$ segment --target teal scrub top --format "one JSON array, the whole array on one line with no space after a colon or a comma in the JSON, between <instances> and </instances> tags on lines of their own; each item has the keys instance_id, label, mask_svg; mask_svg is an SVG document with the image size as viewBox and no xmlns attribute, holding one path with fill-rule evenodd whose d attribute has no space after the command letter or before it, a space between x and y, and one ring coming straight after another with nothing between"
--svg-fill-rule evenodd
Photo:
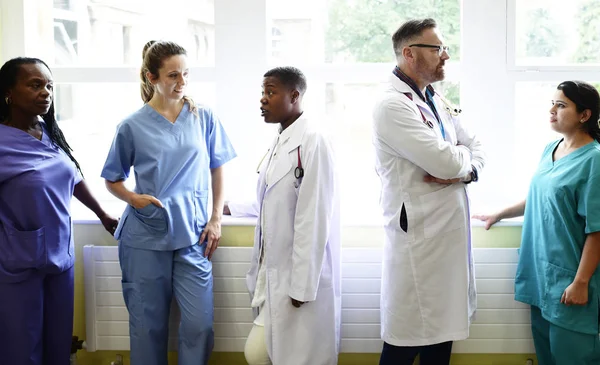
<instances>
[{"instance_id":1,"label":"teal scrub top","mask_svg":"<svg viewBox=\"0 0 600 365\"><path fill-rule=\"evenodd\" d=\"M527 197L522 234L522 239L515 283L515 300L541 308L543 318L556 325L577 332L591 334L599 334L600 270L596 270L589 284L589 300L586 306L567 306L560 303L563 292L573 281L578 269L587 235L600 230L600 144L594 141L555 161L551 158L561 139L548 145L545 149L537 171L532 179Z\"/></svg>"}]
</instances>

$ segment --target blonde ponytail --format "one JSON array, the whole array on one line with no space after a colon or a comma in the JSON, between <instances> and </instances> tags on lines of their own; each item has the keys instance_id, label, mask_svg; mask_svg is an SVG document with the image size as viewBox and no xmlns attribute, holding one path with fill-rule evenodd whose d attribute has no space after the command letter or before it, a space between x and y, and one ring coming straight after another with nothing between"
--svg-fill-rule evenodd
<instances>
[{"instance_id":1,"label":"blonde ponytail","mask_svg":"<svg viewBox=\"0 0 600 365\"><path fill-rule=\"evenodd\" d=\"M141 97L144 103L148 103L152 98L154 94L154 86L150 82L147 77L147 72L154 73L150 71L148 65L152 62L147 58L148 51L157 41L151 40L144 45L142 53L142 66L140 72L140 77L141 81L140 88Z\"/></svg>"},{"instance_id":2,"label":"blonde ponytail","mask_svg":"<svg viewBox=\"0 0 600 365\"><path fill-rule=\"evenodd\" d=\"M153 40L146 43L142 53L143 61L140 73L140 77L141 81L140 88L141 97L144 103L148 103L152 98L155 91L154 87L147 76L148 73L158 78L160 69L164 60L172 56L179 55L188 55L185 49L176 43L167 41L155 41ZM197 108L196 104L190 96L184 96L183 100L189 104L190 111L197 115Z\"/></svg>"}]
</instances>

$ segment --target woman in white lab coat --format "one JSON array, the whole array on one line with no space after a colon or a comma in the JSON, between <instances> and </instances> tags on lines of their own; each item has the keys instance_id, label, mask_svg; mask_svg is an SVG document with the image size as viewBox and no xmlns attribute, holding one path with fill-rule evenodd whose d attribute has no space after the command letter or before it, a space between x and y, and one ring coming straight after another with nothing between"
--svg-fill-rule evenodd
<instances>
[{"instance_id":1,"label":"woman in white lab coat","mask_svg":"<svg viewBox=\"0 0 600 365\"><path fill-rule=\"evenodd\" d=\"M251 266L247 276L247 283L252 299L252 305L259 312L247 341L245 354L250 365L336 365L339 351L341 316L340 236L338 191L332 149L329 141L304 117L301 105L307 82L300 70L290 67L272 69L264 75L261 109L265 122L281 124L279 134L261 163L257 191L258 202L250 211L230 202L228 207L232 215L258 215Z\"/></svg>"},{"instance_id":2,"label":"woman in white lab coat","mask_svg":"<svg viewBox=\"0 0 600 365\"><path fill-rule=\"evenodd\" d=\"M381 334L385 343L380 364L412 364L415 356L420 352L422 364L448 364L453 341L467 339L469 332L469 325L476 307L476 295L471 244L469 204L465 182L477 181L477 171L481 171L484 163L484 154L477 138L466 130L452 111L429 84L444 79L444 63L449 58L447 50L432 18L421 21L409 21L400 28L393 37L398 63L374 109L374 130L373 141L376 153L376 169L382 183L381 205L383 210L385 229L381 306Z\"/></svg>"}]
</instances>

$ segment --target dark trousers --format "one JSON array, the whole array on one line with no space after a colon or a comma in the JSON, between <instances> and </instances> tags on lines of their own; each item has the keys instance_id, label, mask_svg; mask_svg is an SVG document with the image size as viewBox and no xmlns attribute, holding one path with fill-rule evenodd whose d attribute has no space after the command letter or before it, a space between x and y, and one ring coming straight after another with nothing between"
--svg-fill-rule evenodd
<instances>
[{"instance_id":1,"label":"dark trousers","mask_svg":"<svg viewBox=\"0 0 600 365\"><path fill-rule=\"evenodd\" d=\"M399 347L384 343L379 365L413 365L415 358L420 354L420 365L448 365L450 362L451 351L453 342L446 342L437 344L425 346L411 347Z\"/></svg>"}]
</instances>

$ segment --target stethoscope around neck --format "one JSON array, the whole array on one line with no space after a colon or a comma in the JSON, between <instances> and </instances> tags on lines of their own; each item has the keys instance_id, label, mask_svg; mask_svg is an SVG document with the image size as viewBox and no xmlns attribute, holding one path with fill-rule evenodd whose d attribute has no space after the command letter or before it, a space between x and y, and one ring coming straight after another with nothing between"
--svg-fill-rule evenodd
<instances>
[{"instance_id":1,"label":"stethoscope around neck","mask_svg":"<svg viewBox=\"0 0 600 365\"><path fill-rule=\"evenodd\" d=\"M302 166L300 154L300 146L298 146L297 151L297 166L294 170L294 175L296 179L300 179L304 177L304 170ZM256 170L256 173L260 173L260 168L265 159L271 150L272 149L268 149L266 153L264 154L259 163Z\"/></svg>"},{"instance_id":2,"label":"stethoscope around neck","mask_svg":"<svg viewBox=\"0 0 600 365\"><path fill-rule=\"evenodd\" d=\"M294 176L297 178L295 179L300 179L304 177L304 170L302 166L300 154L300 146L298 146L297 151L297 166L294 171Z\"/></svg>"},{"instance_id":3,"label":"stethoscope around neck","mask_svg":"<svg viewBox=\"0 0 600 365\"><path fill-rule=\"evenodd\" d=\"M440 99L444 105L444 108L450 115L455 117L459 115L462 111L463 110L458 107L456 107L443 96L436 91L435 93Z\"/></svg>"}]
</instances>

